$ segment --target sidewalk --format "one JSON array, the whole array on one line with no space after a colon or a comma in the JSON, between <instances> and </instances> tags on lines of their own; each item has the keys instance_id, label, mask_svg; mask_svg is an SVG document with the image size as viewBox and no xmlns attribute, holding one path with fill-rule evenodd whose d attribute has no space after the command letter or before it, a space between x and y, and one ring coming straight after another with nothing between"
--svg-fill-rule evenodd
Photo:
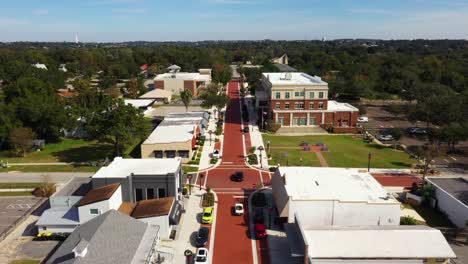
<instances>
[{"instance_id":1,"label":"sidewalk","mask_svg":"<svg viewBox=\"0 0 468 264\"><path fill-rule=\"evenodd\" d=\"M186 259L184 255L184 251L188 249L195 253L196 249L193 243L197 232L201 224L201 212L202 214L201 199L204 192L205 194L205 190L199 190L198 188L194 187L190 196L190 198L184 198L184 207L186 211L183 215L178 227L175 240L161 240L160 247L165 248L171 248L174 255L171 263L185 263Z\"/></svg>"},{"instance_id":2,"label":"sidewalk","mask_svg":"<svg viewBox=\"0 0 468 264\"><path fill-rule=\"evenodd\" d=\"M251 145L256 147L257 149L255 152L259 161L259 164L251 166L258 168L261 168L261 163L263 168L264 169L268 169L269 164L268 163L268 157L266 152L266 148L263 141L262 135L257 124L257 116L253 102L253 98L247 96L244 100L246 105L249 112L249 129L250 139ZM260 152L258 149L259 145L263 147L264 151L262 151L262 160L260 163Z\"/></svg>"},{"instance_id":3,"label":"sidewalk","mask_svg":"<svg viewBox=\"0 0 468 264\"><path fill-rule=\"evenodd\" d=\"M210 110L211 116L208 124L208 128L205 129L205 140L199 166L199 170L203 170L214 165L210 163L211 158L210 156L214 150L215 142L215 138L218 137L221 142L223 139L223 135L218 136L215 135L216 127L216 121L215 117L213 113L213 109ZM214 132L211 136L211 144L210 141L210 136L208 132L210 130ZM222 149L219 149L220 152L220 156L222 156Z\"/></svg>"}]
</instances>

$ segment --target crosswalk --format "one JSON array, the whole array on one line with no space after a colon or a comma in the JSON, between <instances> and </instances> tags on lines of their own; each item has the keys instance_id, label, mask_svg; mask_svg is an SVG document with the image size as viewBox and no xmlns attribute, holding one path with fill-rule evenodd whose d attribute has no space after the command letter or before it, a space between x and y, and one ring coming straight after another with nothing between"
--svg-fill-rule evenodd
<instances>
[{"instance_id":1,"label":"crosswalk","mask_svg":"<svg viewBox=\"0 0 468 264\"><path fill-rule=\"evenodd\" d=\"M211 189L217 194L219 195L222 194L229 194L237 196L246 196L248 197L251 193L255 191L255 189L239 188L215 188Z\"/></svg>"}]
</instances>

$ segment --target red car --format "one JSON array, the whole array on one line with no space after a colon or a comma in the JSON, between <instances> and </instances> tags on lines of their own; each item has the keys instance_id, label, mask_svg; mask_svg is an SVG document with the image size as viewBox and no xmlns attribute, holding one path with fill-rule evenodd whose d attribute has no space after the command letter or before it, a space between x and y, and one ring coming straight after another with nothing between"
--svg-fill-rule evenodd
<instances>
[{"instance_id":1,"label":"red car","mask_svg":"<svg viewBox=\"0 0 468 264\"><path fill-rule=\"evenodd\" d=\"M266 232L266 228L265 224L261 223L257 223L254 225L255 229L255 235L257 239L262 239L266 238L267 234Z\"/></svg>"}]
</instances>

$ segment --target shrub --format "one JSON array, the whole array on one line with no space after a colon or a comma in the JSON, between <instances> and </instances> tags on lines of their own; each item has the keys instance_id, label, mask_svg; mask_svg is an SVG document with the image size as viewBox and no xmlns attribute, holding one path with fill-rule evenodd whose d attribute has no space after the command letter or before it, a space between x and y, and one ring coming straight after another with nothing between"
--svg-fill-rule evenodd
<instances>
[{"instance_id":1,"label":"shrub","mask_svg":"<svg viewBox=\"0 0 468 264\"><path fill-rule=\"evenodd\" d=\"M272 122L268 122L265 128L267 131L275 133L275 132L281 128L281 124Z\"/></svg>"},{"instance_id":2,"label":"shrub","mask_svg":"<svg viewBox=\"0 0 468 264\"><path fill-rule=\"evenodd\" d=\"M400 225L417 225L417 221L414 217L408 216L404 216L400 218Z\"/></svg>"},{"instance_id":3,"label":"shrub","mask_svg":"<svg viewBox=\"0 0 468 264\"><path fill-rule=\"evenodd\" d=\"M212 193L205 193L203 196L202 203L202 207L210 207L214 205L214 194Z\"/></svg>"},{"instance_id":4,"label":"shrub","mask_svg":"<svg viewBox=\"0 0 468 264\"><path fill-rule=\"evenodd\" d=\"M223 127L219 126L216 128L215 135L217 135L218 136L222 134L222 128Z\"/></svg>"},{"instance_id":5,"label":"shrub","mask_svg":"<svg viewBox=\"0 0 468 264\"><path fill-rule=\"evenodd\" d=\"M252 154L248 155L248 162L250 165L254 165L258 164L258 159L256 154Z\"/></svg>"},{"instance_id":6,"label":"shrub","mask_svg":"<svg viewBox=\"0 0 468 264\"><path fill-rule=\"evenodd\" d=\"M256 147L255 146L251 146L249 149L249 153L254 153L256 149Z\"/></svg>"},{"instance_id":7,"label":"shrub","mask_svg":"<svg viewBox=\"0 0 468 264\"><path fill-rule=\"evenodd\" d=\"M210 164L216 164L218 160L217 158L211 158L210 160Z\"/></svg>"}]
</instances>

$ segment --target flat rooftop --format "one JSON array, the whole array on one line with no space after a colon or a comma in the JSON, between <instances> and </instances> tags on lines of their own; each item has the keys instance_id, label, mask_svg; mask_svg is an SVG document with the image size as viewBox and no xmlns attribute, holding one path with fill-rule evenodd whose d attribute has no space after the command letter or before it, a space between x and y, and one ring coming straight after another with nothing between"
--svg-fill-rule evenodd
<instances>
[{"instance_id":1,"label":"flat rooftop","mask_svg":"<svg viewBox=\"0 0 468 264\"><path fill-rule=\"evenodd\" d=\"M75 207L53 207L55 208L50 208L44 211L41 216L35 224L36 226L49 225L65 225L74 226L79 225L79 218L78 209Z\"/></svg>"},{"instance_id":2,"label":"flat rooftop","mask_svg":"<svg viewBox=\"0 0 468 264\"><path fill-rule=\"evenodd\" d=\"M171 97L172 95L172 91L168 90L158 89L154 89L146 93L139 97L140 98L164 98Z\"/></svg>"},{"instance_id":3,"label":"flat rooftop","mask_svg":"<svg viewBox=\"0 0 468 264\"><path fill-rule=\"evenodd\" d=\"M170 159L172 158L159 159L155 158L141 159L124 159L120 157L116 157L112 163L105 167L100 168L91 178L127 178L132 172L136 175L166 175L171 173L175 173L181 165L181 160L179 157Z\"/></svg>"},{"instance_id":4,"label":"flat rooftop","mask_svg":"<svg viewBox=\"0 0 468 264\"><path fill-rule=\"evenodd\" d=\"M305 73L299 72L271 72L269 73L263 73L263 77L264 76L274 85L327 85L327 83L321 80L321 78L317 76L312 76Z\"/></svg>"},{"instance_id":5,"label":"flat rooftop","mask_svg":"<svg viewBox=\"0 0 468 264\"><path fill-rule=\"evenodd\" d=\"M396 259L452 258L457 257L440 231L426 226L371 226L369 227L330 227L307 229L304 230L305 236L309 246L309 256L313 259L379 259L383 258Z\"/></svg>"},{"instance_id":6,"label":"flat rooftop","mask_svg":"<svg viewBox=\"0 0 468 264\"><path fill-rule=\"evenodd\" d=\"M125 99L124 102L125 104L134 106L135 108L139 108L151 106L155 101L156 100L150 99Z\"/></svg>"},{"instance_id":7,"label":"flat rooftop","mask_svg":"<svg viewBox=\"0 0 468 264\"><path fill-rule=\"evenodd\" d=\"M384 188L367 172L361 172L356 169L342 168L301 167L279 167L278 171L285 182L285 187L288 194L294 200L334 200L350 202L387 203L399 203L394 198L389 196Z\"/></svg>"},{"instance_id":8,"label":"flat rooftop","mask_svg":"<svg viewBox=\"0 0 468 264\"><path fill-rule=\"evenodd\" d=\"M459 177L451 178L433 177L429 177L428 180L435 185L442 189L448 193L467 206L468 206L468 179L466 178Z\"/></svg>"},{"instance_id":9,"label":"flat rooftop","mask_svg":"<svg viewBox=\"0 0 468 264\"><path fill-rule=\"evenodd\" d=\"M175 113L170 113L165 116L165 119L197 119L208 118L209 116L209 114L207 112L203 111L195 111L191 112L187 112Z\"/></svg>"},{"instance_id":10,"label":"flat rooftop","mask_svg":"<svg viewBox=\"0 0 468 264\"><path fill-rule=\"evenodd\" d=\"M162 124L155 128L155 129L143 143L143 145L148 144L169 143L184 142L191 141L194 135L195 131L195 124L185 124L167 125L163 125L164 121Z\"/></svg>"},{"instance_id":11,"label":"flat rooftop","mask_svg":"<svg viewBox=\"0 0 468 264\"><path fill-rule=\"evenodd\" d=\"M178 72L176 73L166 73L157 75L154 79L155 80L175 79L188 80L205 81L209 81L210 79L210 75L202 74L198 73Z\"/></svg>"},{"instance_id":12,"label":"flat rooftop","mask_svg":"<svg viewBox=\"0 0 468 264\"><path fill-rule=\"evenodd\" d=\"M348 112L359 111L359 109L355 107L350 104L346 103L341 103L336 101L330 100L328 102L328 106L327 110L329 111L344 112Z\"/></svg>"}]
</instances>

